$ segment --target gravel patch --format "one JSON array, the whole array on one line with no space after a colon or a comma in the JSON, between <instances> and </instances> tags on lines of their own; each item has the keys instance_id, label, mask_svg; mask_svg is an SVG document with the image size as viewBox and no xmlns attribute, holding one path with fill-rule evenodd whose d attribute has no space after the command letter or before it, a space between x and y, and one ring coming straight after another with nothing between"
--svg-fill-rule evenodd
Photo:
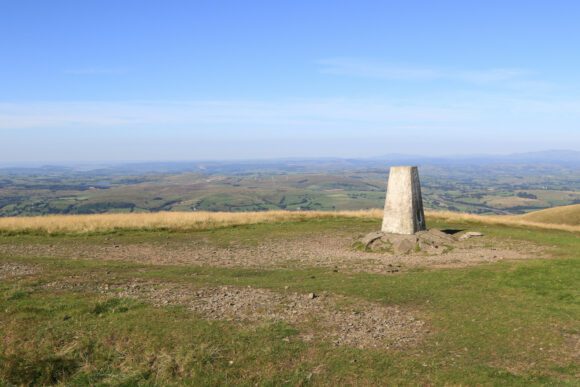
<instances>
[{"instance_id":1,"label":"gravel patch","mask_svg":"<svg viewBox=\"0 0 580 387\"><path fill-rule=\"evenodd\" d=\"M155 305L182 305L207 319L232 321L244 323L256 323L268 321L281 321L307 329L300 337L306 340L324 339L332 341L335 345L347 345L361 348L382 347L403 347L415 344L424 334L424 323L416 319L408 312L404 312L399 308L358 301L352 306L340 308L336 302L347 300L333 295L300 294L292 292L280 293L261 288L224 286L203 288L192 291L183 287L173 287L131 284L117 294L123 297L133 297L151 300Z\"/></svg>"},{"instance_id":2,"label":"gravel patch","mask_svg":"<svg viewBox=\"0 0 580 387\"><path fill-rule=\"evenodd\" d=\"M19 263L14 263L6 262L4 263L0 263L0 279L7 279L13 277L17 277L35 274L39 272L39 268L36 266L23 264Z\"/></svg>"},{"instance_id":3,"label":"gravel patch","mask_svg":"<svg viewBox=\"0 0 580 387\"><path fill-rule=\"evenodd\" d=\"M342 345L360 348L400 348L413 346L420 342L428 331L424 322L416 318L412 312L396 306L389 306L328 294L302 294L288 291L278 292L260 288L227 286L192 288L186 285L166 283L161 284L149 282L138 281L122 284L92 284L84 282L79 276L67 280L47 284L47 288L83 291L94 291L111 296L132 298L149 302L158 307L169 306L183 306L202 317L211 320L222 320L244 325L253 325L278 321L288 323L300 330L299 339L306 341L320 340L329 341L338 346Z\"/></svg>"}]
</instances>

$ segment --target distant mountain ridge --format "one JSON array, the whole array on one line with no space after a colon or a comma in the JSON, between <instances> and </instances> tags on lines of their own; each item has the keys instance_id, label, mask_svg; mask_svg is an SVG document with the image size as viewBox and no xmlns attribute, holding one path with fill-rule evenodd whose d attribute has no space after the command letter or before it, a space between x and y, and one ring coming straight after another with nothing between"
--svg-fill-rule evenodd
<instances>
[{"instance_id":1,"label":"distant mountain ridge","mask_svg":"<svg viewBox=\"0 0 580 387\"><path fill-rule=\"evenodd\" d=\"M580 161L580 151L568 150L550 150L546 151L532 152L522 153L518 153L507 156L509 158L515 160L515 159L522 160L537 160L570 161Z\"/></svg>"},{"instance_id":2,"label":"distant mountain ridge","mask_svg":"<svg viewBox=\"0 0 580 387\"><path fill-rule=\"evenodd\" d=\"M242 171L252 169L270 170L303 171L315 167L322 170L331 170L354 167L382 167L390 165L403 164L443 166L448 165L482 165L505 164L548 164L576 168L580 168L580 151L570 150L548 150L533 152L517 153L505 155L488 155L484 154L468 155L430 156L405 154L388 154L380 156L352 158L329 157L313 158L297 158L225 160L156 161L116 162L102 162L93 164L81 163L77 165L64 162L62 166L57 163L30 165L0 167L0 173L33 174L43 174L49 172L79 172L100 171L135 172L139 173L152 172L169 173L183 171L191 171L206 172L214 170Z\"/></svg>"},{"instance_id":3,"label":"distant mountain ridge","mask_svg":"<svg viewBox=\"0 0 580 387\"><path fill-rule=\"evenodd\" d=\"M541 159L574 160L580 160L580 151L572 150L546 150L544 151L522 152L507 154L500 154L496 155L490 154L456 155L428 156L424 156L416 154L412 154L394 153L371 157L372 159L383 158L405 159L408 158L435 159Z\"/></svg>"},{"instance_id":4,"label":"distant mountain ridge","mask_svg":"<svg viewBox=\"0 0 580 387\"><path fill-rule=\"evenodd\" d=\"M486 155L488 154L474 155L424 156L416 155L390 154L371 158L377 160L393 162L411 162L428 164L455 163L487 164L492 163L542 163L574 165L580 166L580 151L570 150L548 150L544 151L517 153L505 155Z\"/></svg>"}]
</instances>

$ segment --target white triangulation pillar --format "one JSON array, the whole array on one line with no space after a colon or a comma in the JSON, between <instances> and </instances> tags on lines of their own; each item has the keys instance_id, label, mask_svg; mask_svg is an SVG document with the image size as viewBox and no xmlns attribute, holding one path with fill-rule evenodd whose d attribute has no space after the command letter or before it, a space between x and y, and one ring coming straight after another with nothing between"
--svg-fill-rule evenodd
<instances>
[{"instance_id":1,"label":"white triangulation pillar","mask_svg":"<svg viewBox=\"0 0 580 387\"><path fill-rule=\"evenodd\" d=\"M413 234L426 228L420 184L418 171L417 167L411 166L397 166L390 168L382 227L382 231L386 233L403 234Z\"/></svg>"}]
</instances>

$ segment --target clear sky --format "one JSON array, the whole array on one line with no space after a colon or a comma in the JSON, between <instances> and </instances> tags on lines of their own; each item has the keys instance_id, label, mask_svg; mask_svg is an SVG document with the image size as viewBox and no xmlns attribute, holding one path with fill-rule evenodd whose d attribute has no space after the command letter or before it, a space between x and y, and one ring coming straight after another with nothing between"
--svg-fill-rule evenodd
<instances>
[{"instance_id":1,"label":"clear sky","mask_svg":"<svg viewBox=\"0 0 580 387\"><path fill-rule=\"evenodd\" d=\"M580 1L349 1L295 0L291 1L61 0L0 0L0 161L190 160L320 156L361 157L395 153L438 155L524 152L549 149L580 149Z\"/></svg>"}]
</instances>

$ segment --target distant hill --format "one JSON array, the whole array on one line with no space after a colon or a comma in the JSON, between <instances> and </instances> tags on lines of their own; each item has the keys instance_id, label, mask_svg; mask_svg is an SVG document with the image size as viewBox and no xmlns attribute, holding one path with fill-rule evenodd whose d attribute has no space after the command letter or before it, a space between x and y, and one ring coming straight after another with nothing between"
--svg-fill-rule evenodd
<instances>
[{"instance_id":1,"label":"distant hill","mask_svg":"<svg viewBox=\"0 0 580 387\"><path fill-rule=\"evenodd\" d=\"M562 206L536 211L519 216L524 220L532 222L555 224L561 224L579 226L580 224L580 204L576 204L574 205Z\"/></svg>"},{"instance_id":2,"label":"distant hill","mask_svg":"<svg viewBox=\"0 0 580 387\"><path fill-rule=\"evenodd\" d=\"M478 155L438 156L439 157L431 156L393 154L370 158L369 160L380 160L392 164L403 164L408 163L412 164L435 165L454 165L461 164L478 165L501 164L549 164L567 166L580 166L580 151L570 150L548 150L535 152L517 153L505 155L490 155L482 154Z\"/></svg>"},{"instance_id":3,"label":"distant hill","mask_svg":"<svg viewBox=\"0 0 580 387\"><path fill-rule=\"evenodd\" d=\"M508 166L535 165L550 165L575 168L580 167L580 151L572 150L547 150L542 151L501 155L478 154L462 155L428 156L416 154L403 154L395 153L377 156L353 158L333 157L309 158L287 158L232 160L220 160L161 161L115 162L83 163L79 164L69 163L55 164L31 163L19 165L13 165L0 162L0 174L30 175L52 173L128 174L135 173L173 173L190 172L232 174L254 172L325 172L349 169L385 168L392 165L447 166L494 166L501 165L503 169Z\"/></svg>"},{"instance_id":4,"label":"distant hill","mask_svg":"<svg viewBox=\"0 0 580 387\"><path fill-rule=\"evenodd\" d=\"M551 150L547 151L533 152L513 154L505 157L507 159L515 161L532 162L536 161L539 162L547 162L570 163L580 163L580 151L566 150Z\"/></svg>"}]
</instances>

